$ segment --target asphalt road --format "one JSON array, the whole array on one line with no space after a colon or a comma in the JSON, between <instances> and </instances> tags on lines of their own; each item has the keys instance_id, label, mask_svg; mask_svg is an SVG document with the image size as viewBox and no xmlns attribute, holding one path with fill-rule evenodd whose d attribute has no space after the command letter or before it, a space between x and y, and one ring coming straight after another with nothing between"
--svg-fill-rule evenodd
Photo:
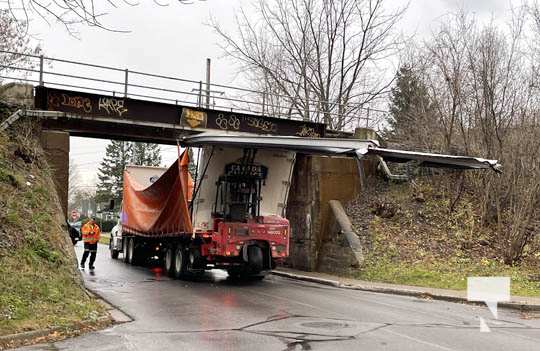
<instances>
[{"instance_id":1,"label":"asphalt road","mask_svg":"<svg viewBox=\"0 0 540 351\"><path fill-rule=\"evenodd\" d=\"M207 273L200 281L178 281L159 276L157 271L143 267L135 267L110 259L107 248L100 244L95 273L82 272L87 286L132 317L134 321L52 344L28 347L21 350L200 350L477 350L540 350L540 319L523 319L519 313L500 309L498 320L494 320L486 307L343 289L271 276L260 282L233 282L227 279L226 272ZM480 316L486 320L491 332L479 332ZM76 253L81 254L80 243Z\"/></svg>"}]
</instances>

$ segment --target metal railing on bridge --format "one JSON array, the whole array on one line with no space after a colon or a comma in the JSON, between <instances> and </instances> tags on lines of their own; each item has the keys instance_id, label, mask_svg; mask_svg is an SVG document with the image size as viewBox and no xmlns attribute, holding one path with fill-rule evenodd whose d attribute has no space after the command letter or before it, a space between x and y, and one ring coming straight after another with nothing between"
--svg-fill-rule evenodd
<instances>
[{"instance_id":1,"label":"metal railing on bridge","mask_svg":"<svg viewBox=\"0 0 540 351\"><path fill-rule=\"evenodd\" d=\"M310 120L316 122L324 122L324 115L331 118L340 115L332 109L339 104L332 102L300 99L300 98L220 84L206 82L109 66L88 63L39 55L23 54L11 51L0 50L0 54L23 59L24 64L0 64L0 83L13 82L23 82L35 85L64 88L86 92L145 100L245 113L300 120ZM368 109L348 103L347 108L355 107L362 111ZM351 127L356 127L364 117L359 115L357 123L352 123Z\"/></svg>"}]
</instances>

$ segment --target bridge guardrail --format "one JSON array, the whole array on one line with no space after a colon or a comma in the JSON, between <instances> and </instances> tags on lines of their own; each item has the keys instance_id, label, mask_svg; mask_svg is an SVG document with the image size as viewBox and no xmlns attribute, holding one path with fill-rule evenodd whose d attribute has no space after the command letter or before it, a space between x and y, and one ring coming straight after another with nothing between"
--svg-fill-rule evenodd
<instances>
[{"instance_id":1,"label":"bridge guardrail","mask_svg":"<svg viewBox=\"0 0 540 351\"><path fill-rule=\"evenodd\" d=\"M127 97L199 107L204 107L229 111L300 120L310 120L314 122L324 122L325 117L339 116L339 112L334 112L334 107L341 106L337 103L315 100L306 100L285 95L259 91L222 84L210 83L207 87L206 82L165 75L96 64L37 55L23 54L12 51L0 50L0 54L24 58L24 65L0 64L0 79L12 82L20 81L45 86L79 89L84 92L97 92L118 97ZM347 104L343 109L352 108L367 109L357 104ZM352 127L358 126L360 117L357 122L352 121ZM207 97L211 98L203 102ZM376 112L376 109L369 109Z\"/></svg>"}]
</instances>

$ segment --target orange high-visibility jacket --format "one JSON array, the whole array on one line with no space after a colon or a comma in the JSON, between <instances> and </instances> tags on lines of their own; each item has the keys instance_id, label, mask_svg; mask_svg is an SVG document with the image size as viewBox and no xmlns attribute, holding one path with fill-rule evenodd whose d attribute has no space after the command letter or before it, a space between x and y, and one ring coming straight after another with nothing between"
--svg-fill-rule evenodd
<instances>
[{"instance_id":1,"label":"orange high-visibility jacket","mask_svg":"<svg viewBox=\"0 0 540 351\"><path fill-rule=\"evenodd\" d=\"M83 242L91 244L94 244L98 242L100 238L100 229L99 227L95 222L92 226L90 223L86 223L82 228L81 230L82 234Z\"/></svg>"}]
</instances>

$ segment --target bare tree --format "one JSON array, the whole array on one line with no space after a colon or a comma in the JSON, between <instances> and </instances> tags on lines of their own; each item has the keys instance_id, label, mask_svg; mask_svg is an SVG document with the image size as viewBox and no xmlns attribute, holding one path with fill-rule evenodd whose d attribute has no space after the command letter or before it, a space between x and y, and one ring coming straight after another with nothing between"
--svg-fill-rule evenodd
<instances>
[{"instance_id":1,"label":"bare tree","mask_svg":"<svg viewBox=\"0 0 540 351\"><path fill-rule=\"evenodd\" d=\"M265 103L273 114L324 122L330 127L338 130L350 125L363 109L384 97L393 79L386 74L388 59L398 49L400 41L395 29L406 8L388 11L383 0L330 0L326 1L306 0L258 0L254 6L257 17L249 16L242 8L237 16L237 30L234 35L224 31L216 21L212 20L211 25L221 39L224 52L238 63L242 72L250 79L251 88L265 92Z\"/></svg>"},{"instance_id":2,"label":"bare tree","mask_svg":"<svg viewBox=\"0 0 540 351\"><path fill-rule=\"evenodd\" d=\"M527 9L532 20L532 31L534 35L531 41L531 50L533 54L534 64L533 63L534 73L534 79L537 81L540 76L540 65L539 61L540 57L540 37L538 36L540 33L540 5L538 1L533 1L535 2L530 3Z\"/></svg>"},{"instance_id":3,"label":"bare tree","mask_svg":"<svg viewBox=\"0 0 540 351\"><path fill-rule=\"evenodd\" d=\"M435 108L435 114L429 119L437 123L429 124L430 134L443 136L442 151L485 155L489 158L499 159L505 167L501 176L473 173L468 175L468 182L480 199L483 221L482 225L492 229L493 243L506 263L513 264L521 260L528 245L540 228L540 127L537 116L540 111L538 96L539 91L534 79L537 68L529 39L524 29L530 19L524 7L513 9L510 21L506 27L491 23L481 25L462 11L445 18L441 25L416 53L412 61L424 64L417 72L424 85L428 88L430 101ZM540 23L534 16L532 23Z\"/></svg>"},{"instance_id":4,"label":"bare tree","mask_svg":"<svg viewBox=\"0 0 540 351\"><path fill-rule=\"evenodd\" d=\"M22 28L26 27L27 23L23 21L20 21L12 17L8 10L0 10L0 84L2 81L2 76L4 76L14 67L32 68L30 66L32 62L26 57L19 54L33 54L35 55L41 53L40 47L32 41Z\"/></svg>"},{"instance_id":5,"label":"bare tree","mask_svg":"<svg viewBox=\"0 0 540 351\"><path fill-rule=\"evenodd\" d=\"M76 27L81 24L99 28L103 30L118 32L127 32L106 24L102 20L110 11L123 7L132 7L140 5L137 0L109 0L105 1L85 0L6 0L0 2L0 9L8 11L12 19L25 24L22 29L25 37L28 32L28 26L32 17L39 17L48 24L55 23L61 23L70 34L76 36L77 34ZM173 3L177 3L187 5L192 4L196 1L206 1L204 0L153 0L154 4L160 7L166 7Z\"/></svg>"},{"instance_id":6,"label":"bare tree","mask_svg":"<svg viewBox=\"0 0 540 351\"><path fill-rule=\"evenodd\" d=\"M425 68L425 75L434 103L437 119L442 129L444 140L443 150L448 152L451 148L457 129L458 124L465 132L463 118L466 113L464 99L467 94L465 82L467 78L467 51L470 40L474 35L474 22L463 12L451 15L441 24L439 30L434 34L433 39L425 44L425 48L427 56Z\"/></svg>"}]
</instances>

